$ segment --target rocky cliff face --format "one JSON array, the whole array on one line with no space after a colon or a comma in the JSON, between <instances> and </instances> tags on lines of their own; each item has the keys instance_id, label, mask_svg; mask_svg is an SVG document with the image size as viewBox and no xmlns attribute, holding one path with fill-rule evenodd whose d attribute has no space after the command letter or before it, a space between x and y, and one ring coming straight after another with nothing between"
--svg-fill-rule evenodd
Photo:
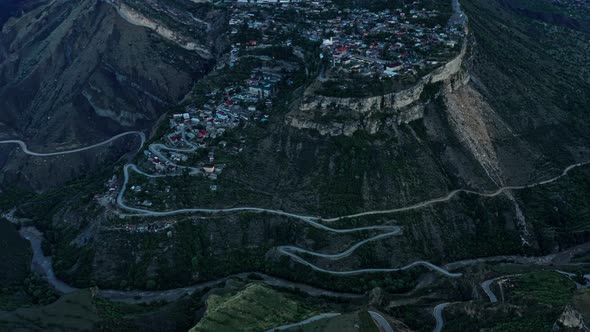
<instances>
[{"instance_id":1,"label":"rocky cliff face","mask_svg":"<svg viewBox=\"0 0 590 332\"><path fill-rule=\"evenodd\" d=\"M584 321L583 317L573 306L569 305L564 309L562 314L555 323L552 330L553 332L566 331L581 331L586 332L590 330L586 325Z\"/></svg>"},{"instance_id":2,"label":"rocky cliff face","mask_svg":"<svg viewBox=\"0 0 590 332\"><path fill-rule=\"evenodd\" d=\"M161 37L174 43L186 50L197 52L202 58L211 59L213 56L210 50L204 45L200 44L199 40L183 33L182 29L175 30L164 23L146 15L139 10L132 7L120 0L103 0L110 4L116 9L118 14L129 23L137 26L144 27L153 31ZM211 24L207 22L191 16L192 20L188 18L188 22L197 23L197 25L202 32L210 32ZM185 24L184 22L179 24Z\"/></svg>"},{"instance_id":3,"label":"rocky cliff face","mask_svg":"<svg viewBox=\"0 0 590 332\"><path fill-rule=\"evenodd\" d=\"M469 78L468 73L462 69L469 45L466 41L457 57L423 77L413 86L401 91L380 96L364 98L341 98L320 96L315 93L315 85L310 86L305 92L301 102L293 112L285 119L288 124L296 128L317 130L322 135L329 135L334 136L343 135L350 136L360 129L373 134L384 128L414 121L423 117L425 104L429 98L423 98L426 86L443 83L445 92L450 93L467 82Z\"/></svg>"},{"instance_id":4,"label":"rocky cliff face","mask_svg":"<svg viewBox=\"0 0 590 332\"><path fill-rule=\"evenodd\" d=\"M170 12L155 13L151 2L134 3L92 0L72 1L59 0L47 2L17 18L13 18L5 24L0 35L0 137L21 139L30 143L32 150L43 151L58 149L63 146L84 145L101 141L115 134L134 129L148 130L164 110L181 100L191 88L194 81L203 76L213 65L212 55L219 45L221 14L206 6L177 9L185 15L193 16L194 20L176 34L162 22L173 25ZM26 169L23 156L7 147L2 147L3 157L10 153L10 169ZM194 28L191 40L182 36ZM44 181L32 181L41 188Z\"/></svg>"}]
</instances>

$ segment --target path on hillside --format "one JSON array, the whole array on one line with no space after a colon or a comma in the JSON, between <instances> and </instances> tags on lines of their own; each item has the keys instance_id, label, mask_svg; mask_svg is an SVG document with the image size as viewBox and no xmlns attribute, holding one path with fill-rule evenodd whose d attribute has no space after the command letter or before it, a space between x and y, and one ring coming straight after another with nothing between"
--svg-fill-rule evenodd
<instances>
[{"instance_id":1,"label":"path on hillside","mask_svg":"<svg viewBox=\"0 0 590 332\"><path fill-rule=\"evenodd\" d=\"M145 145L146 137L144 133L139 131L130 131L128 132L122 133L112 137L105 141L92 145L86 147L69 150L54 152L45 153L37 152L30 151L26 143L20 140L6 140L0 141L0 144L15 144L19 146L23 152L27 155L38 157L44 157L64 155L77 153L96 148L105 145L109 144L122 137L130 135L137 135L140 137L141 141L138 151Z\"/></svg>"}]
</instances>

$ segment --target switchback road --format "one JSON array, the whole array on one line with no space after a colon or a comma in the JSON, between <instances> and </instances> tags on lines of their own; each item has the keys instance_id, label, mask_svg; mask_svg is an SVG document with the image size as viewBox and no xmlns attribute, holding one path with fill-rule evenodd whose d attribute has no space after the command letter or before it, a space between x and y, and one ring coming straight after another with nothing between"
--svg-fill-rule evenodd
<instances>
[{"instance_id":1,"label":"switchback road","mask_svg":"<svg viewBox=\"0 0 590 332\"><path fill-rule=\"evenodd\" d=\"M392 332L394 331L390 324L389 323L380 313L373 311L368 311L368 312L371 317L380 328L380 331L385 332Z\"/></svg>"},{"instance_id":2,"label":"switchback road","mask_svg":"<svg viewBox=\"0 0 590 332\"><path fill-rule=\"evenodd\" d=\"M132 214L121 213L122 216L153 217L161 217L181 214L198 213L212 214L240 212L270 213L300 220L313 226L332 233L350 233L371 230L383 231L383 233L361 241L341 253L329 254L320 253L293 246L282 246L278 248L280 252L305 265L317 271L337 275L351 275L363 273L388 272L402 271L417 266L425 266L448 277L461 277L460 273L452 273L427 261L416 261L401 267L389 268L362 269L347 271L333 271L322 268L310 262L295 254L299 253L334 260L347 257L361 246L369 242L397 235L401 232L399 226L373 226L348 229L336 229L326 226L321 222L335 222L347 219L376 215L385 215L424 208L440 203L448 202L460 193L464 193L488 197L494 197L511 190L519 190L548 184L556 181L569 173L572 169L589 164L590 161L570 165L559 175L552 178L527 185L502 187L490 192L479 192L468 189L457 189L442 197L432 199L406 206L387 210L375 210L337 217L329 218L296 214L278 210L253 207L237 207L225 209L197 208L191 208L166 211L154 211L127 205L124 200L124 196L129 180L129 171L132 170L144 176L155 178L175 175L149 174L141 170L134 164L128 164L124 166L124 182L121 190L117 198L117 204L124 211L132 212ZM106 141L88 147L50 153L38 153L30 151L24 142L16 140L0 141L0 144L18 144L22 149L24 153L33 156L53 156L79 152L95 148L109 143L121 137L128 135L139 135L141 139L141 148L145 143L145 135L141 132L134 131L117 135ZM196 151L198 147L190 142L187 138L183 129L181 133L190 148L179 148L169 147L162 144L151 144L149 150L163 160L176 167L190 169L190 174L196 174L200 172L197 168L178 165L167 158L161 151L165 150L173 152L188 153Z\"/></svg>"}]
</instances>

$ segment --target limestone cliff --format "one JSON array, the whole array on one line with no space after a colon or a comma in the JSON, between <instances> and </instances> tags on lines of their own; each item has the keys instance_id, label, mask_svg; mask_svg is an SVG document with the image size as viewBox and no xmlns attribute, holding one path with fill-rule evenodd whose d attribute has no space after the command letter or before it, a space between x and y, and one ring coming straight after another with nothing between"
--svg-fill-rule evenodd
<instances>
[{"instance_id":1,"label":"limestone cliff","mask_svg":"<svg viewBox=\"0 0 590 332\"><path fill-rule=\"evenodd\" d=\"M119 0L103 0L111 5L116 9L118 14L124 19L131 24L149 29L155 32L160 36L176 44L184 49L197 52L202 58L210 59L213 57L210 51L193 38L183 34L179 31L176 31L167 26L162 22L156 20L143 14L139 11ZM208 22L202 22L205 28L204 31L208 30L210 26Z\"/></svg>"},{"instance_id":2,"label":"limestone cliff","mask_svg":"<svg viewBox=\"0 0 590 332\"><path fill-rule=\"evenodd\" d=\"M359 130L364 130L372 134L376 133L383 128L410 122L422 118L426 101L423 94L427 86L441 83L448 94L469 81L469 75L462 67L468 53L469 43L465 42L457 56L449 62L423 77L414 85L401 91L379 96L363 98L343 98L320 96L315 93L317 84L312 85L306 89L299 105L286 118L287 124L300 129L315 129L323 135L337 136L342 135L349 136Z\"/></svg>"}]
</instances>

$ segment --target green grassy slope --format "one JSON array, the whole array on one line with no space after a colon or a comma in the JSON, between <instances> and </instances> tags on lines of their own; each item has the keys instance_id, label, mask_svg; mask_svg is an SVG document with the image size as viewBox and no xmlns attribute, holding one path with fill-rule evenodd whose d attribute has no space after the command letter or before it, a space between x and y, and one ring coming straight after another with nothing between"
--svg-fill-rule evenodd
<instances>
[{"instance_id":1,"label":"green grassy slope","mask_svg":"<svg viewBox=\"0 0 590 332\"><path fill-rule=\"evenodd\" d=\"M256 331L262 331L289 323L294 323L305 319L312 313L312 309L276 291L258 284L251 284L241 291L234 295L224 296L212 295L207 301L207 312L205 316L190 332Z\"/></svg>"}]
</instances>

